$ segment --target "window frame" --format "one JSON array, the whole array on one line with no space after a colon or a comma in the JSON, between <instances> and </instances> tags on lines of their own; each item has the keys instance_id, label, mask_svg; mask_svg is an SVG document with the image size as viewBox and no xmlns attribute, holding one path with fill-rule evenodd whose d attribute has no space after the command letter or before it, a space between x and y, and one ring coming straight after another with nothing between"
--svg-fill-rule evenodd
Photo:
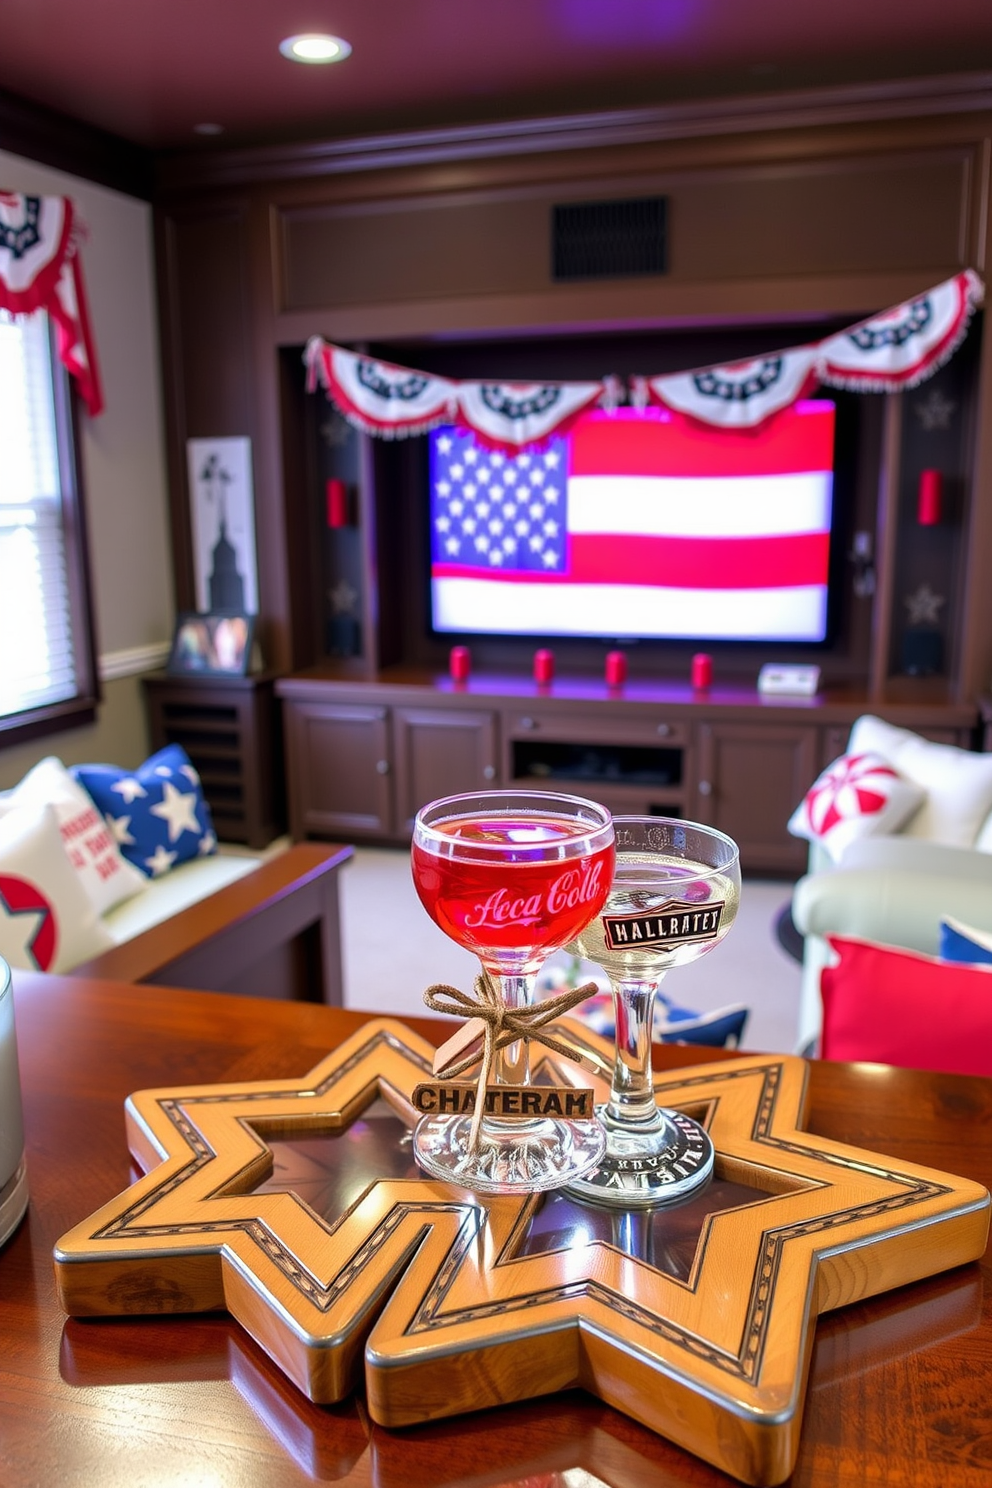
<instances>
[{"instance_id":1,"label":"window frame","mask_svg":"<svg viewBox=\"0 0 992 1488\"><path fill-rule=\"evenodd\" d=\"M93 723L102 694L99 675L80 442L79 399L68 373L58 357L54 327L46 316L53 392L57 460L62 512L67 589L76 671L76 692L73 697L0 716L0 751L42 736Z\"/></svg>"}]
</instances>

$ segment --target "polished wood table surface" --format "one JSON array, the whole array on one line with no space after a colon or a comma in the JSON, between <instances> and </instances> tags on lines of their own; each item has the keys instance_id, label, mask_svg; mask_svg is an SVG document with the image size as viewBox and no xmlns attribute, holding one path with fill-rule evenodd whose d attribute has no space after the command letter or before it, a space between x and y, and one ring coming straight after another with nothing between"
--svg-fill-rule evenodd
<instances>
[{"instance_id":1,"label":"polished wood table surface","mask_svg":"<svg viewBox=\"0 0 992 1488\"><path fill-rule=\"evenodd\" d=\"M360 1397L331 1408L309 1403L227 1315L77 1321L66 1318L57 1301L51 1251L61 1235L136 1177L124 1138L124 1097L143 1087L299 1076L362 1022L362 1015L311 1005L22 973L14 976L31 1195L28 1216L0 1254L0 1483L11 1488L193 1488L282 1488L311 1482L398 1488L447 1485L638 1488L644 1484L725 1486L732 1480L581 1391L404 1431L388 1431L370 1422ZM794 1484L836 1488L905 1484L920 1488L985 1488L992 1479L992 1254L980 1261L827 1315L818 1324ZM992 1185L992 1080L813 1062L808 1128L819 1134ZM661 1068L712 1059L712 1053L666 1047L658 1054ZM446 1025L419 1021L428 1037Z\"/></svg>"}]
</instances>

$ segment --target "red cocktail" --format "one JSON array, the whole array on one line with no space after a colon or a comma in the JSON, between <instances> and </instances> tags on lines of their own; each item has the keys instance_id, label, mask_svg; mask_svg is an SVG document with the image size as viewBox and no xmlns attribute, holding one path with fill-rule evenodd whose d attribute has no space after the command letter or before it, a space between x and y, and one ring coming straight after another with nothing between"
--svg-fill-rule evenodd
<instances>
[{"instance_id":1,"label":"red cocktail","mask_svg":"<svg viewBox=\"0 0 992 1488\"><path fill-rule=\"evenodd\" d=\"M414 842L412 865L417 891L429 915L449 937L477 954L487 968L501 974L512 960L517 972L535 972L550 953L569 942L602 907L610 888L614 854L612 840L589 851L587 822L543 813L518 812L511 816L455 817L437 822L430 850Z\"/></svg>"},{"instance_id":2,"label":"red cocktail","mask_svg":"<svg viewBox=\"0 0 992 1488\"><path fill-rule=\"evenodd\" d=\"M615 857L612 820L605 808L583 798L533 791L504 791L451 797L431 803L418 814L413 835L412 868L417 892L429 915L450 938L475 953L486 969L499 979L504 1001L510 1009L531 1005L533 977L547 956L573 939L602 909L610 889ZM468 1152L468 1117L425 1117L418 1126L414 1141L418 1159L429 1172L484 1191L517 1192L558 1187L590 1168L601 1156L601 1134L588 1122L549 1120L509 1123L485 1118L479 1150ZM522 1041L500 1052L495 1078L506 1083L526 1084L529 1080L526 1046Z\"/></svg>"}]
</instances>

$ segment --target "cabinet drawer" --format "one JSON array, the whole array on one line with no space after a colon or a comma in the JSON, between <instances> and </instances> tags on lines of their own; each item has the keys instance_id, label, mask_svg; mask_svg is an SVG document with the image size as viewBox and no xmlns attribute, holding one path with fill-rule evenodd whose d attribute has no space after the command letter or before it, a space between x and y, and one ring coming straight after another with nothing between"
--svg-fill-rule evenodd
<instances>
[{"instance_id":1,"label":"cabinet drawer","mask_svg":"<svg viewBox=\"0 0 992 1488\"><path fill-rule=\"evenodd\" d=\"M505 773L509 780L551 790L571 791L601 799L614 810L618 801L629 814L647 812L647 798L669 801L680 795L686 772L685 728L643 719L604 718L534 713L513 714L505 750Z\"/></svg>"},{"instance_id":2,"label":"cabinet drawer","mask_svg":"<svg viewBox=\"0 0 992 1488\"><path fill-rule=\"evenodd\" d=\"M663 717L619 717L601 716L591 712L586 714L546 713L533 709L505 715L505 727L509 738L527 738L538 737L568 742L637 744L650 747L661 743L667 746L684 746L688 740L688 726L681 720L670 720Z\"/></svg>"}]
</instances>

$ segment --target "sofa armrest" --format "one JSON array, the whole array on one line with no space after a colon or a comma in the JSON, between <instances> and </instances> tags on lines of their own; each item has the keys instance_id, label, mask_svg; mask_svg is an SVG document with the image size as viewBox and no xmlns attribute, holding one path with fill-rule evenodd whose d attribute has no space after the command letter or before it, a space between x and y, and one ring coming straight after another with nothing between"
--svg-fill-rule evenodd
<instances>
[{"instance_id":1,"label":"sofa armrest","mask_svg":"<svg viewBox=\"0 0 992 1488\"><path fill-rule=\"evenodd\" d=\"M344 1005L338 886L338 872L352 855L352 849L301 843L266 861L246 875L159 924L73 969L75 974L134 983L146 983Z\"/></svg>"},{"instance_id":2,"label":"sofa armrest","mask_svg":"<svg viewBox=\"0 0 992 1488\"><path fill-rule=\"evenodd\" d=\"M792 916L797 928L805 935L848 935L935 955L938 948L940 919L947 914L992 932L992 879L979 855L961 849L960 872L927 872L895 867L841 868L807 876L798 882L793 893Z\"/></svg>"}]
</instances>

